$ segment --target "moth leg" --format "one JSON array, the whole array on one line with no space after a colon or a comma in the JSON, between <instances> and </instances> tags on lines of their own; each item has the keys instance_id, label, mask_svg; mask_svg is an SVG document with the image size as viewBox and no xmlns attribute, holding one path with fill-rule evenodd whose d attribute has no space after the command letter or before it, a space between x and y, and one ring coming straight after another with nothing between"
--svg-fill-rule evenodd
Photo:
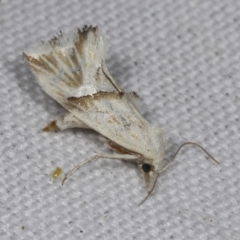
<instances>
[{"instance_id":1,"label":"moth leg","mask_svg":"<svg viewBox=\"0 0 240 240\"><path fill-rule=\"evenodd\" d=\"M143 157L139 155L135 155L119 154L111 154L97 153L97 154L90 158L80 163L72 169L68 175L63 179L62 184L63 185L66 180L75 172L82 166L88 162L94 160L96 160L102 158L114 159L130 161L140 163L142 158Z\"/></svg>"},{"instance_id":2,"label":"moth leg","mask_svg":"<svg viewBox=\"0 0 240 240\"><path fill-rule=\"evenodd\" d=\"M63 114L57 117L56 120L53 121L49 123L46 127L41 130L45 131L51 131L64 130L70 128L89 128L87 125L77 118L71 113L68 112L68 113Z\"/></svg>"}]
</instances>

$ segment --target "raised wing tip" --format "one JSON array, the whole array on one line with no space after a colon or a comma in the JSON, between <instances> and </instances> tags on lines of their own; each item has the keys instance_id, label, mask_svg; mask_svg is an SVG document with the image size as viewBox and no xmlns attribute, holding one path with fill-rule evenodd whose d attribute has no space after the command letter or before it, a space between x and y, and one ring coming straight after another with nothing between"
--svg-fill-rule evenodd
<instances>
[{"instance_id":1,"label":"raised wing tip","mask_svg":"<svg viewBox=\"0 0 240 240\"><path fill-rule=\"evenodd\" d=\"M84 25L84 27L82 29L78 28L78 34L82 34L83 35L88 33L89 32L95 32L99 29L98 28L97 26L93 27L92 25L87 26L89 25Z\"/></svg>"}]
</instances>

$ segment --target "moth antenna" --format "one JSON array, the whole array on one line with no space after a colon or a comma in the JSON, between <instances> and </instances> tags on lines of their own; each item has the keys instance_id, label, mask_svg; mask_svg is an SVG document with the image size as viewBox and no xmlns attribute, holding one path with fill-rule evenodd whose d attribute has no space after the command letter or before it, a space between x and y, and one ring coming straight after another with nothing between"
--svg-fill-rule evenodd
<instances>
[{"instance_id":1,"label":"moth antenna","mask_svg":"<svg viewBox=\"0 0 240 240\"><path fill-rule=\"evenodd\" d=\"M62 184L63 185L66 180L75 172L82 166L90 161L96 160L102 158L114 159L125 160L131 161L135 162L138 161L140 156L139 155L135 156L137 155L118 154L106 154L98 153L92 157L82 162L81 162L71 170L69 174L63 179Z\"/></svg>"},{"instance_id":2,"label":"moth antenna","mask_svg":"<svg viewBox=\"0 0 240 240\"><path fill-rule=\"evenodd\" d=\"M181 145L180 146L170 161L164 168L161 172L164 172L175 159L177 155L182 148L187 145L193 145L199 148L209 156L212 160L218 164L220 164L220 162L215 159L208 151L199 144L194 142L186 142Z\"/></svg>"},{"instance_id":3,"label":"moth antenna","mask_svg":"<svg viewBox=\"0 0 240 240\"><path fill-rule=\"evenodd\" d=\"M156 185L156 183L160 174L157 175L159 176L157 176L151 189L148 193L146 197L138 204L138 206L142 205L148 198L152 193Z\"/></svg>"},{"instance_id":4,"label":"moth antenna","mask_svg":"<svg viewBox=\"0 0 240 240\"><path fill-rule=\"evenodd\" d=\"M95 160L96 160L100 157L96 155L97 156L94 156L80 163L72 169L70 173L62 180L62 186L66 180L75 172L83 165L90 161Z\"/></svg>"}]
</instances>

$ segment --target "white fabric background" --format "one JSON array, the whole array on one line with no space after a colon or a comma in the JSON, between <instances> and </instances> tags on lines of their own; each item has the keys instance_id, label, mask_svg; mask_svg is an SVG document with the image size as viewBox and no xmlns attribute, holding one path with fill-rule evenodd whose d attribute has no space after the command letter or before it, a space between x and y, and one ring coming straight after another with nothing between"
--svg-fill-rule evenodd
<instances>
[{"instance_id":1,"label":"white fabric background","mask_svg":"<svg viewBox=\"0 0 240 240\"><path fill-rule=\"evenodd\" d=\"M0 134L1 138L0 175L0 238L5 240L16 239L105 239L209 239L240 240L240 166L239 161L240 147L240 1L232 0L211 1L201 0L130 1L126 0L112 1L80 1L76 0L64 1L46 1L40 0L30 1L4 1L0 3ZM141 110L145 118L155 125L164 126L168 129L169 139L167 158L171 157L180 143L188 140L200 142L222 163L218 166L197 149L189 146L182 150L172 165L159 179L156 191L142 206L137 205L146 195L143 180L134 165L122 161L104 160L89 163L82 168L62 187L60 181L51 181L51 172L58 166L62 167L65 173L69 172L77 163L93 155L94 151L104 152L105 148L99 140L97 134L91 131L73 130L56 133L45 133L40 130L64 110L41 90L30 71L21 54L27 48L38 45L41 39L47 40L59 31L69 32L85 24L100 25L108 41L107 61L110 71L125 91L135 91L142 97Z\"/></svg>"}]
</instances>

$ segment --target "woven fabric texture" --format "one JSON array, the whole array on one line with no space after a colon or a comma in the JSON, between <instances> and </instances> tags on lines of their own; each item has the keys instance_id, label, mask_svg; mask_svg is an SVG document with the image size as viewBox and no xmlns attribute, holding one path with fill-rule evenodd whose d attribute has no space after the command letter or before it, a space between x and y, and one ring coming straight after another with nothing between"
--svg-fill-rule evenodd
<instances>
[{"instance_id":1,"label":"woven fabric texture","mask_svg":"<svg viewBox=\"0 0 240 240\"><path fill-rule=\"evenodd\" d=\"M146 240L150 239L239 240L240 236L240 82L240 1L232 0L192 0L108 1L80 0L58 1L31 0L7 1L1 0L0 5L0 132L1 139L0 170L0 235L2 240L54 239L58 240L85 239L94 240L131 239ZM52 180L51 173L57 167L61 167L66 175L77 164L98 152L108 151L98 138L98 134L92 131L76 129L55 133L45 133L40 130L65 110L42 91L22 56L22 52L39 45L41 40L47 40L61 30L67 33L86 24L100 26L108 42L107 60L108 68L121 87L127 92L134 91L141 95L140 109L144 117L153 124L166 127L169 138L166 159L170 159L180 144L186 141L198 142L211 152L222 164L217 165L200 150L195 147L186 146L179 154L168 170L161 175L154 193L143 205L137 205L146 195L145 184L135 165L123 161L109 160L102 160L91 162L80 169L62 186L60 180Z\"/></svg>"}]
</instances>

